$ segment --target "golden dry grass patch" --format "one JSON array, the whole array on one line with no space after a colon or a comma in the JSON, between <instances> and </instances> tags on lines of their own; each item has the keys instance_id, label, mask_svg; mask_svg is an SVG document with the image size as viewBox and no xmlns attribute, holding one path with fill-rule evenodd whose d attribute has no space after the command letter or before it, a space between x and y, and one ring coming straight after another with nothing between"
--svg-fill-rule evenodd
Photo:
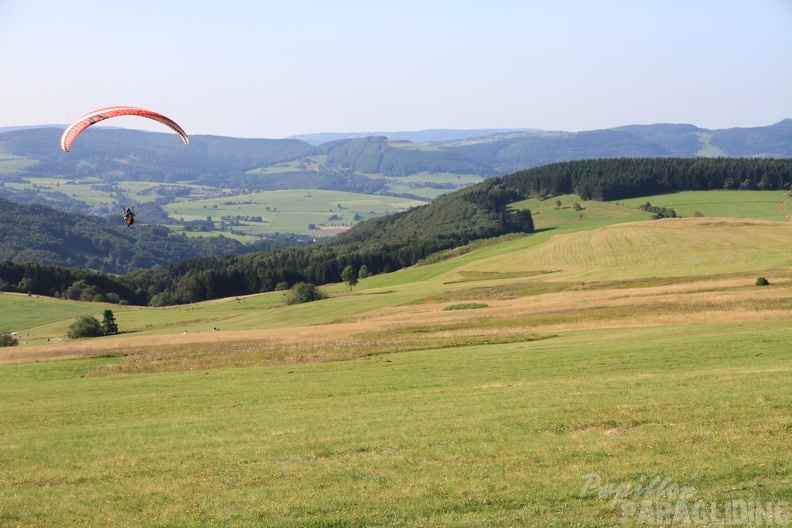
<instances>
[{"instance_id":1,"label":"golden dry grass patch","mask_svg":"<svg viewBox=\"0 0 792 528\"><path fill-rule=\"evenodd\" d=\"M151 335L120 335L102 338L73 340L41 345L0 348L0 364L73 358L153 353L175 347L199 346L212 345L221 349L241 343L261 342L304 343L318 340L322 341L342 338L349 330L348 325L341 324L321 326L290 328L287 333L280 329L269 329L211 332L176 333Z\"/></svg>"},{"instance_id":2,"label":"golden dry grass patch","mask_svg":"<svg viewBox=\"0 0 792 528\"><path fill-rule=\"evenodd\" d=\"M507 269L514 273L553 272L551 276L563 281L575 276L612 276L616 269L624 269L638 277L657 272L672 275L701 273L710 268L723 272L726 264L739 264L742 269L767 262L774 266L786 266L791 245L792 224L780 221L722 218L676 218L615 224L592 230L556 234L541 244L488 259L471 263L456 270L457 274L493 271Z\"/></svg>"},{"instance_id":3,"label":"golden dry grass patch","mask_svg":"<svg viewBox=\"0 0 792 528\"><path fill-rule=\"evenodd\" d=\"M455 302L431 302L384 308L337 323L276 329L178 333L150 335L125 335L0 349L0 364L98 356L161 357L173 362L177 356L240 357L253 354L267 354L285 361L314 361L355 357L355 350L343 350L344 344L377 348L366 340L372 336L392 347L398 340L407 347L414 346L418 338L452 340L533 333L550 334L568 331L789 319L792 315L792 287L787 279L771 279L775 286L762 288L750 287L752 277L745 275L720 279L701 280L657 286L607 289L601 282L593 289L575 289L510 298L486 299L487 308L475 310L443 310Z\"/></svg>"},{"instance_id":4,"label":"golden dry grass patch","mask_svg":"<svg viewBox=\"0 0 792 528\"><path fill-rule=\"evenodd\" d=\"M715 280L700 280L687 283L641 288L578 290L567 290L509 299L486 299L487 309L444 311L452 302L430 303L392 308L365 315L357 320L385 329L404 328L426 326L430 320L436 325L457 326L454 332L460 334L489 328L499 332L507 329L534 330L540 332L554 332L570 330L615 328L629 326L656 326L664 324L699 324L745 320L782 319L792 317L792 290L788 281L780 280L775 287L758 289L750 285L753 278L748 276Z\"/></svg>"}]
</instances>

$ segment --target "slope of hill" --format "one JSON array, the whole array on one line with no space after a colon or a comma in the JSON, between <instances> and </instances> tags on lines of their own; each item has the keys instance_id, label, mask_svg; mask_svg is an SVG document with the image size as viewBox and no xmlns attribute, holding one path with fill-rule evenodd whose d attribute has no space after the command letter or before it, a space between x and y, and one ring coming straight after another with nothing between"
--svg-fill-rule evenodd
<instances>
[{"instance_id":1,"label":"slope of hill","mask_svg":"<svg viewBox=\"0 0 792 528\"><path fill-rule=\"evenodd\" d=\"M787 263L790 247L788 224L688 218L594 229L559 235L557 230L494 244L430 265L362 280L353 292L339 285L327 286L328 300L286 307L280 292L175 308L113 307L122 334L87 340L63 339L75 314L100 315L105 306L0 294L0 311L10 314L21 344L0 350L0 392L3 402L1 446L9 462L0 473L4 519L15 526L33 519L40 525L139 525L141 519L165 519L173 525L237 524L243 526L343 525L370 526L613 526L624 524L688 524L770 525L788 518L789 395L792 282ZM618 489L656 490L658 482L668 492L662 496L615 496ZM769 277L772 287L754 287L757 273ZM48 313L27 323L18 312ZM672 252L653 269L658 248Z\"/></svg>"},{"instance_id":2,"label":"slope of hill","mask_svg":"<svg viewBox=\"0 0 792 528\"><path fill-rule=\"evenodd\" d=\"M133 270L168 265L199 256L215 256L256 251L300 243L297 238L279 237L245 245L235 240L223 237L209 238L193 238L172 235L169 229L159 226L136 225L134 229L124 228L119 216L111 220L63 212L41 205L23 205L0 198L0 261L86 268L112 273L126 273Z\"/></svg>"},{"instance_id":3,"label":"slope of hill","mask_svg":"<svg viewBox=\"0 0 792 528\"><path fill-rule=\"evenodd\" d=\"M335 141L324 144L320 147L327 157L326 162L329 166L364 174L379 174L389 177L401 177L422 172L460 174L475 174L485 178L497 175L488 165L466 156L461 151L440 149L414 148L412 143L395 145L382 136L357 139Z\"/></svg>"},{"instance_id":4,"label":"slope of hill","mask_svg":"<svg viewBox=\"0 0 792 528\"><path fill-rule=\"evenodd\" d=\"M792 157L792 119L786 119L771 126L751 128L734 128L712 131L711 143L730 156L761 157Z\"/></svg>"}]
</instances>

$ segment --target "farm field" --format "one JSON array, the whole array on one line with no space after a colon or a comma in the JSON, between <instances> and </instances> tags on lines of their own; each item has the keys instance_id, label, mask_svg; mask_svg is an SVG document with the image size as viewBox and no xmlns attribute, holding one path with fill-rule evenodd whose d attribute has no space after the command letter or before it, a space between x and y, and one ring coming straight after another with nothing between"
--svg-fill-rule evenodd
<instances>
[{"instance_id":1,"label":"farm field","mask_svg":"<svg viewBox=\"0 0 792 528\"><path fill-rule=\"evenodd\" d=\"M20 170L33 166L37 162L23 157L6 154L0 154L0 174L7 175L14 175Z\"/></svg>"},{"instance_id":2,"label":"farm field","mask_svg":"<svg viewBox=\"0 0 792 528\"><path fill-rule=\"evenodd\" d=\"M26 176L22 181L4 182L5 187L16 190L37 191L41 193L55 192L64 194L73 199L85 203L89 213L100 215L117 212L121 205L120 200L125 205L132 203L147 203L170 196L176 201L181 196L189 196L195 199L222 196L223 190L210 187L184 184L165 184L146 182L121 182L107 183L97 178L84 178L72 180L50 177L46 178Z\"/></svg>"},{"instance_id":3,"label":"farm field","mask_svg":"<svg viewBox=\"0 0 792 528\"><path fill-rule=\"evenodd\" d=\"M389 190L395 193L409 194L433 200L443 194L447 194L466 186L473 185L482 181L482 177L470 174L432 173L426 172L422 172L403 177L395 178L383 177L388 183ZM379 177L374 175L368 175L371 177ZM434 183L438 187L431 187Z\"/></svg>"},{"instance_id":4,"label":"farm field","mask_svg":"<svg viewBox=\"0 0 792 528\"><path fill-rule=\"evenodd\" d=\"M218 225L223 217L243 217L238 221L243 225L232 228L254 235L281 233L312 234L316 236L328 236L350 227L360 220L391 213L399 212L425 203L415 200L385 196L365 195L338 191L304 190L281 190L169 204L163 207L170 217L178 221L205 220L209 217ZM309 224L314 224L316 229L309 229ZM248 219L261 217L261 221Z\"/></svg>"},{"instance_id":5,"label":"farm field","mask_svg":"<svg viewBox=\"0 0 792 528\"><path fill-rule=\"evenodd\" d=\"M619 204L629 207L636 208L648 202L655 206L676 209L678 215L691 218L698 211L706 217L725 216L733 218L761 218L782 221L789 219L789 212L787 208L787 203L790 197L789 192L785 191L743 191L714 190L710 191L688 191L677 193L625 200L619 200Z\"/></svg>"},{"instance_id":6,"label":"farm field","mask_svg":"<svg viewBox=\"0 0 792 528\"><path fill-rule=\"evenodd\" d=\"M483 526L788 525L792 509L792 465L787 454L792 437L789 341L792 336L792 224L765 216L782 199L766 201L754 218L722 218L738 207L730 203L704 217L647 221L648 215L622 205L585 202L574 212L572 196L516 204L534 210L538 233L475 243L436 262L362 280L351 292L343 283L324 287L328 300L286 307L283 291L169 308L112 307L122 334L90 340L60 340L77 313L99 314L109 306L0 294L1 330L29 334L29 344L0 350L0 526L137 526ZM767 278L771 286L755 286L759 275Z\"/></svg>"},{"instance_id":7,"label":"farm field","mask_svg":"<svg viewBox=\"0 0 792 528\"><path fill-rule=\"evenodd\" d=\"M33 190L55 192L64 194L70 197L83 202L88 206L88 211L96 213L107 212L111 210L116 210L115 205L116 201L108 189L103 190L99 188L103 184L100 180L89 178L78 180L65 180L57 178L45 178L27 177L21 182L5 182L4 186L16 190Z\"/></svg>"}]
</instances>

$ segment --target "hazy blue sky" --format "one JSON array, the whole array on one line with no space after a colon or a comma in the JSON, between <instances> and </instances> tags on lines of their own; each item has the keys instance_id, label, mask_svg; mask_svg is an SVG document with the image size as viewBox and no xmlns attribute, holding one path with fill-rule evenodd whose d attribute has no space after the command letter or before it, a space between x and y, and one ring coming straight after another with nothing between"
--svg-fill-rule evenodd
<instances>
[{"instance_id":1,"label":"hazy blue sky","mask_svg":"<svg viewBox=\"0 0 792 528\"><path fill-rule=\"evenodd\" d=\"M300 133L330 131L417 130L431 128L536 128L571 131L660 122L689 123L708 128L768 125L792 116L792 0L486 0L315 1L307 0L141 0L122 2L103 0L0 0L0 48L2 52L0 126L63 123L97 107L120 104L148 107L178 120L188 133L278 138ZM165 131L161 124L125 117L112 124Z\"/></svg>"}]
</instances>

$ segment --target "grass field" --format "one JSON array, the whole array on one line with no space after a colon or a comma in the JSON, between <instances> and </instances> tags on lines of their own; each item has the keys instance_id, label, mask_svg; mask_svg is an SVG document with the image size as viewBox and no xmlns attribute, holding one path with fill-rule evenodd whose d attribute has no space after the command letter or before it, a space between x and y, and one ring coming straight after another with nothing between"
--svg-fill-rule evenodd
<instances>
[{"instance_id":1,"label":"grass field","mask_svg":"<svg viewBox=\"0 0 792 528\"><path fill-rule=\"evenodd\" d=\"M244 225L235 228L249 234L294 233L321 236L333 235L340 228L347 228L364 219L402 211L425 203L414 200L384 196L367 195L337 191L307 190L281 190L169 204L163 208L173 218L179 220L205 220L210 215L217 225L224 216L262 217L262 222L240 221ZM308 224L315 224L318 229L308 230Z\"/></svg>"},{"instance_id":2,"label":"grass field","mask_svg":"<svg viewBox=\"0 0 792 528\"><path fill-rule=\"evenodd\" d=\"M6 175L14 175L19 171L33 166L38 162L23 157L6 154L0 154L0 174Z\"/></svg>"},{"instance_id":3,"label":"grass field","mask_svg":"<svg viewBox=\"0 0 792 528\"><path fill-rule=\"evenodd\" d=\"M6 183L7 187L19 190L37 188L41 190L59 192L86 203L90 210L97 211L116 210L116 201L109 189L101 190L96 186L102 186L103 182L97 179L89 178L78 180L65 180L57 178L47 178L25 177L26 183Z\"/></svg>"},{"instance_id":4,"label":"grass field","mask_svg":"<svg viewBox=\"0 0 792 528\"><path fill-rule=\"evenodd\" d=\"M578 203L573 196L517 204L533 210L539 233L475 243L433 263L362 280L352 293L341 284L325 286L328 300L287 307L281 292L168 308L113 307L122 334L98 339L60 341L75 314L99 314L107 306L0 294L3 327L27 334L28 344L0 350L0 526L719 526L789 525L792 497L792 397L790 393L792 318L791 223L767 220L785 198L772 196L761 205L735 202L731 191L719 208L716 198L676 195L666 206L711 207L705 217L650 221L630 204ZM771 286L755 286L757 276L768 277Z\"/></svg>"},{"instance_id":5,"label":"grass field","mask_svg":"<svg viewBox=\"0 0 792 528\"><path fill-rule=\"evenodd\" d=\"M711 191L689 191L645 198L618 201L620 205L636 208L648 201L651 205L675 209L680 216L691 217L698 211L706 217L726 216L732 218L760 218L783 221L788 219L789 213L786 205L790 194L786 191L740 191L715 190Z\"/></svg>"},{"instance_id":6,"label":"grass field","mask_svg":"<svg viewBox=\"0 0 792 528\"><path fill-rule=\"evenodd\" d=\"M399 178L386 178L390 192L414 195L431 200L435 199L441 195L452 192L460 188L478 183L484 180L480 176L469 174L436 173L423 172ZM434 188L422 184L443 184L443 188ZM372 177L378 177L374 175L368 175Z\"/></svg>"}]
</instances>

